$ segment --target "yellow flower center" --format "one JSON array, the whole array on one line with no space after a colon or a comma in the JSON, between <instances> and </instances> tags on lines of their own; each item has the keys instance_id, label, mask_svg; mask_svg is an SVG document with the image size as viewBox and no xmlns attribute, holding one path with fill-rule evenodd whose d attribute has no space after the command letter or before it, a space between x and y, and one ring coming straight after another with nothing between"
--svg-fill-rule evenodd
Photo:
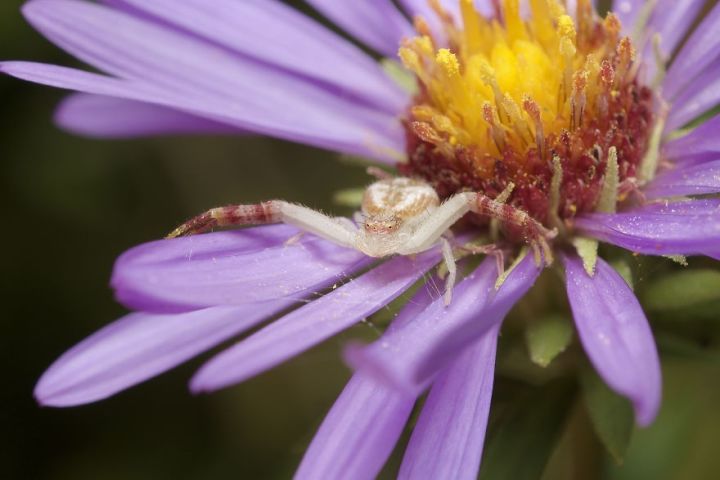
<instances>
[{"instance_id":1,"label":"yellow flower center","mask_svg":"<svg viewBox=\"0 0 720 480\"><path fill-rule=\"evenodd\" d=\"M588 0L578 0L576 19L571 18L558 0L530 0L531 14L527 20L521 17L518 0L496 1L496 14L489 19L476 12L472 0L460 0L462 16L457 22L435 1L430 1L443 22L448 44L442 47L421 18L415 21L419 36L405 41L399 53L404 65L416 76L421 89L408 113L408 162L400 169L430 181L443 198L461 190L477 190L494 197L511 185L515 188L509 201L545 223L549 216L568 218L598 205L608 161L618 163L620 181L631 181L646 148L653 119L652 93L636 82L635 52L629 39L620 37L620 23L613 13L600 21ZM557 191L552 193L554 175Z\"/></svg>"}]
</instances>

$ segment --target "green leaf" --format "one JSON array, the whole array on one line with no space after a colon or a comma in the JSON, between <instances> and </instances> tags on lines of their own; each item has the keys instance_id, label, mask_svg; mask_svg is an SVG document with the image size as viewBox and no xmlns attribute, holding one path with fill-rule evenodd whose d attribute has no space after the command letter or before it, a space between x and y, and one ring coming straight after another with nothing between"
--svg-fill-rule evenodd
<instances>
[{"instance_id":1,"label":"green leaf","mask_svg":"<svg viewBox=\"0 0 720 480\"><path fill-rule=\"evenodd\" d=\"M556 381L539 388L530 388L513 396L512 402L503 409L501 413L494 418L486 441L485 450L479 478L483 480L537 480L541 475L561 435L574 395L574 389L569 383Z\"/></svg>"},{"instance_id":2,"label":"green leaf","mask_svg":"<svg viewBox=\"0 0 720 480\"><path fill-rule=\"evenodd\" d=\"M544 368L548 366L556 356L563 352L571 344L573 333L573 328L571 323L567 318L557 315L552 315L532 321L529 323L525 332L525 338L531 360L536 364Z\"/></svg>"},{"instance_id":3,"label":"green leaf","mask_svg":"<svg viewBox=\"0 0 720 480\"><path fill-rule=\"evenodd\" d=\"M690 339L669 333L659 333L655 335L656 343L663 354L668 354L677 356L684 359L712 363L710 364L720 365L720 351L716 348L707 348Z\"/></svg>"},{"instance_id":4,"label":"green leaf","mask_svg":"<svg viewBox=\"0 0 720 480\"><path fill-rule=\"evenodd\" d=\"M588 368L581 376L584 396L589 415L595 431L607 451L618 465L622 464L633 431L634 421L633 409L629 401L610 390L594 371Z\"/></svg>"},{"instance_id":5,"label":"green leaf","mask_svg":"<svg viewBox=\"0 0 720 480\"><path fill-rule=\"evenodd\" d=\"M352 189L347 189L336 191L333 196L333 202L338 205L348 207L357 208L361 205L365 189L363 188L350 188Z\"/></svg>"},{"instance_id":6,"label":"green leaf","mask_svg":"<svg viewBox=\"0 0 720 480\"><path fill-rule=\"evenodd\" d=\"M700 270L696 269L677 272L665 276L649 285L644 296L643 305L652 310L681 310L707 303L720 300L720 271L714 270Z\"/></svg>"}]
</instances>

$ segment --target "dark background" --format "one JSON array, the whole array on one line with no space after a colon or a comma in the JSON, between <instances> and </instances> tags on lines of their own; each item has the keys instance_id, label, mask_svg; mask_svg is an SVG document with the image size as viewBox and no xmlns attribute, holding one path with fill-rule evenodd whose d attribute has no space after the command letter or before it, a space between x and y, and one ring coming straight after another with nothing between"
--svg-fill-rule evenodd
<instances>
[{"instance_id":1,"label":"dark background","mask_svg":"<svg viewBox=\"0 0 720 480\"><path fill-rule=\"evenodd\" d=\"M52 124L52 113L63 92L0 76L0 206L2 230L2 318L0 325L0 477L30 479L176 479L289 478L321 419L341 389L350 373L339 358L340 347L349 336L366 335L369 327L361 325L293 361L245 383L212 395L195 397L187 393L186 382L207 355L108 400L91 405L67 409L39 408L31 398L35 380L61 353L92 332L126 312L114 302L108 282L114 259L128 247L160 237L185 218L214 205L282 198L347 213L330 202L334 191L364 184L368 180L360 166L338 161L335 155L305 147L261 138L198 137L111 141L90 140L66 134ZM718 478L720 425L719 365L667 358L663 363L666 391L661 417L651 429L635 434L624 469L616 469L604 457L606 479L683 479ZM1 0L0 5L0 59L26 59L76 66L76 62L36 34L19 15L20 0ZM551 478L562 478L564 459L561 454Z\"/></svg>"}]
</instances>

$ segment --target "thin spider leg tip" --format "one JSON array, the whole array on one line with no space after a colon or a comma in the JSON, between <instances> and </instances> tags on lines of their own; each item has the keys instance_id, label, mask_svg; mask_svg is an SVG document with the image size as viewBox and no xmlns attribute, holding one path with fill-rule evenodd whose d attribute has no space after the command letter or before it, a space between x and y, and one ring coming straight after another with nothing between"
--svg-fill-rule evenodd
<instances>
[{"instance_id":1,"label":"thin spider leg tip","mask_svg":"<svg viewBox=\"0 0 720 480\"><path fill-rule=\"evenodd\" d=\"M217 223L216 219L208 212L207 212L197 216L182 224L169 233L165 238L169 239L189 236L206 232L212 229Z\"/></svg>"}]
</instances>

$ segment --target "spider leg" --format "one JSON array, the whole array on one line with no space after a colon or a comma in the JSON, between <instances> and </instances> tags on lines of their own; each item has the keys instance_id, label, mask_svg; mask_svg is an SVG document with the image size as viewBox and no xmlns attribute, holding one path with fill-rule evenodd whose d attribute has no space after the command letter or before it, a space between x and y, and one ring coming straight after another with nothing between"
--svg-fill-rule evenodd
<instances>
[{"instance_id":1,"label":"spider leg","mask_svg":"<svg viewBox=\"0 0 720 480\"><path fill-rule=\"evenodd\" d=\"M350 231L353 232L357 230L356 224L351 220L349 218L343 217L332 217L332 219L345 227Z\"/></svg>"},{"instance_id":2,"label":"spider leg","mask_svg":"<svg viewBox=\"0 0 720 480\"><path fill-rule=\"evenodd\" d=\"M252 205L233 205L211 209L181 225L170 233L167 238L186 236L206 232L216 227L221 227L283 223L295 226L306 232L312 233L341 246L355 248L357 233L357 228L345 219L332 218L322 213L306 207L278 200L273 200Z\"/></svg>"},{"instance_id":3,"label":"spider leg","mask_svg":"<svg viewBox=\"0 0 720 480\"><path fill-rule=\"evenodd\" d=\"M632 195L642 204L648 203L646 197L641 189L637 179L629 178L622 181L619 186L618 191L618 196L620 201L623 201Z\"/></svg>"},{"instance_id":4,"label":"spider leg","mask_svg":"<svg viewBox=\"0 0 720 480\"><path fill-rule=\"evenodd\" d=\"M504 273L505 257L505 252L495 244L477 245L468 244L460 247L461 249L473 254L482 254L495 257L498 274L499 277Z\"/></svg>"},{"instance_id":5,"label":"spider leg","mask_svg":"<svg viewBox=\"0 0 720 480\"><path fill-rule=\"evenodd\" d=\"M447 307L450 304L452 299L452 293L457 274L457 269L455 259L450 242L445 237L440 239L444 261L447 269L446 285L444 297L444 302Z\"/></svg>"},{"instance_id":6,"label":"spider leg","mask_svg":"<svg viewBox=\"0 0 720 480\"><path fill-rule=\"evenodd\" d=\"M502 223L512 225L520 229L525 240L530 245L534 252L537 264L541 262L543 258L547 265L553 263L553 254L549 242L553 238L557 235L557 231L548 229L539 222L531 217L524 211L508 204L499 202L479 193L473 193L473 197L470 201L469 209L475 213L499 220Z\"/></svg>"},{"instance_id":7,"label":"spider leg","mask_svg":"<svg viewBox=\"0 0 720 480\"><path fill-rule=\"evenodd\" d=\"M365 219L365 218L364 214L360 211L356 211L353 215L353 219L356 224L360 224L364 223Z\"/></svg>"},{"instance_id":8,"label":"spider leg","mask_svg":"<svg viewBox=\"0 0 720 480\"><path fill-rule=\"evenodd\" d=\"M469 202L467 196L473 194L462 193L453 196L432 211L419 223L410 237L398 251L397 253L404 255L408 255L425 251L437 244L438 240L448 231L450 227L469 211Z\"/></svg>"},{"instance_id":9,"label":"spider leg","mask_svg":"<svg viewBox=\"0 0 720 480\"><path fill-rule=\"evenodd\" d=\"M282 222L281 205L280 201L269 201L252 205L230 205L211 209L185 222L170 233L166 238L172 238L204 233L218 227L269 224Z\"/></svg>"}]
</instances>

